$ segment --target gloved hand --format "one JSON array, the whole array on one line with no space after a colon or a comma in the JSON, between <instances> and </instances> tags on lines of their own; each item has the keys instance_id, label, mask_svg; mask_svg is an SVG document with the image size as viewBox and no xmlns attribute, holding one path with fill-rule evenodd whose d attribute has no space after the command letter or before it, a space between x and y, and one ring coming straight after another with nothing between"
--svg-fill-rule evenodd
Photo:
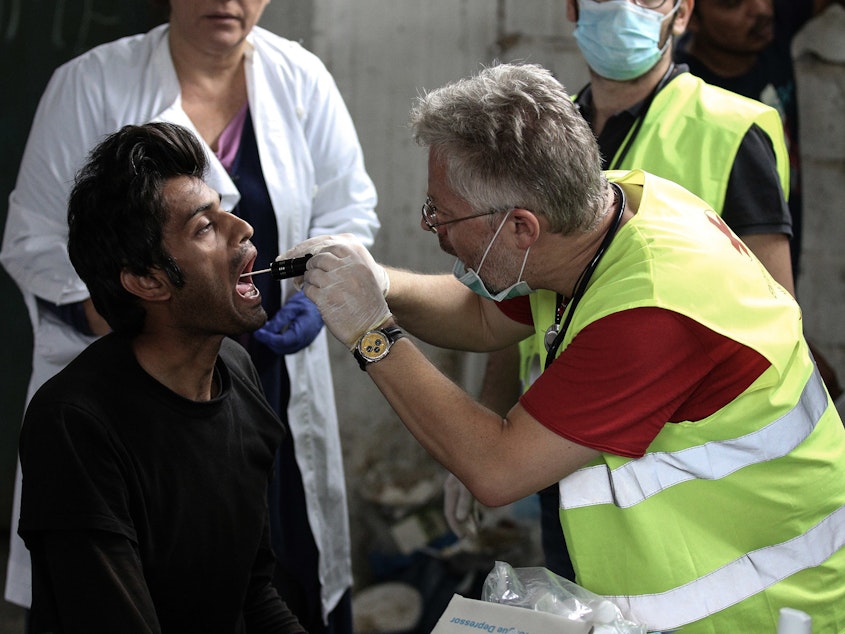
<instances>
[{"instance_id":1,"label":"gloved hand","mask_svg":"<svg viewBox=\"0 0 845 634\"><path fill-rule=\"evenodd\" d=\"M311 344L323 327L323 321L318 308L301 290L292 295L276 314L259 329L253 333L253 337L279 355L294 354Z\"/></svg>"},{"instance_id":2,"label":"gloved hand","mask_svg":"<svg viewBox=\"0 0 845 634\"><path fill-rule=\"evenodd\" d=\"M334 336L352 350L364 333L383 324L391 315L384 297L383 282L387 277L386 272L376 264L365 247L352 235L331 238L315 238L296 247L299 251L288 252L285 257L297 257L309 252L315 254L308 262L306 272L303 277L303 291L318 307L327 326Z\"/></svg>"},{"instance_id":3,"label":"gloved hand","mask_svg":"<svg viewBox=\"0 0 845 634\"><path fill-rule=\"evenodd\" d=\"M471 537L476 537L478 533L478 527L476 513L476 501L470 492L457 477L450 473L444 483L444 514L448 524L453 533L460 538Z\"/></svg>"},{"instance_id":4,"label":"gloved hand","mask_svg":"<svg viewBox=\"0 0 845 634\"><path fill-rule=\"evenodd\" d=\"M310 253L314 255L338 245L346 246L360 255L361 261L369 267L385 299L389 289L389 278L385 270L375 262L368 250L360 242L354 234L343 234L318 236L302 242L276 258L277 261L291 258L300 257ZM293 279L296 288L301 288L303 281L302 277Z\"/></svg>"}]
</instances>

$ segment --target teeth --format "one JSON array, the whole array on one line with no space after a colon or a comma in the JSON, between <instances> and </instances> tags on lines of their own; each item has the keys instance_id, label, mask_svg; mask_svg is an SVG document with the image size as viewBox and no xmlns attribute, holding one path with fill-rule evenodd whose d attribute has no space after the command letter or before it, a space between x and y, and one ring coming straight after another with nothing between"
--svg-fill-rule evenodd
<instances>
[{"instance_id":1,"label":"teeth","mask_svg":"<svg viewBox=\"0 0 845 634\"><path fill-rule=\"evenodd\" d=\"M244 297L252 298L258 295L259 293L258 288L253 285L252 285L249 291L245 294L244 293Z\"/></svg>"}]
</instances>

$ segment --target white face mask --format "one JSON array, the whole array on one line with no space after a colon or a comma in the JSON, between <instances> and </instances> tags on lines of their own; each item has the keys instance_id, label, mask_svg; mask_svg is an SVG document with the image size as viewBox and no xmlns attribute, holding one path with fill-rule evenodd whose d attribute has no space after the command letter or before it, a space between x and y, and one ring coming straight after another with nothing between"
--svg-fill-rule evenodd
<instances>
[{"instance_id":1,"label":"white face mask","mask_svg":"<svg viewBox=\"0 0 845 634\"><path fill-rule=\"evenodd\" d=\"M467 268L461 260L457 259L453 268L453 275L463 284L480 296L497 302L529 294L533 291L526 282L521 279L530 249L530 246L526 251L518 276L517 282L495 294L490 292L476 271ZM498 236L507 221L510 211L509 211L493 236L485 251L479 264L478 270L480 271L493 243Z\"/></svg>"}]
</instances>

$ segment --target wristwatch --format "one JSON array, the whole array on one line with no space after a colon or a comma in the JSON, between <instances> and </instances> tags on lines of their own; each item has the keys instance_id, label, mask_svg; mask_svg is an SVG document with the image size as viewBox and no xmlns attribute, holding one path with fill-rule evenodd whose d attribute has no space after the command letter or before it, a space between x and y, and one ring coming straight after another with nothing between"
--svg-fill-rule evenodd
<instances>
[{"instance_id":1,"label":"wristwatch","mask_svg":"<svg viewBox=\"0 0 845 634\"><path fill-rule=\"evenodd\" d=\"M387 356L393 343L407 335L397 326L392 325L379 328L368 331L359 339L353 352L353 354L358 361L359 365L362 370L366 370L367 366L380 360Z\"/></svg>"}]
</instances>

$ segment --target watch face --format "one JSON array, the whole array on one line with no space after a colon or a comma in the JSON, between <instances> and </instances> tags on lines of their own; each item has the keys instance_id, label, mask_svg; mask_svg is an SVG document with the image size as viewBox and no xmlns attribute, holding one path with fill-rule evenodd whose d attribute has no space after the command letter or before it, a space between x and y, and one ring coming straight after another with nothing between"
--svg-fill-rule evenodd
<instances>
[{"instance_id":1,"label":"watch face","mask_svg":"<svg viewBox=\"0 0 845 634\"><path fill-rule=\"evenodd\" d=\"M358 347L360 353L368 360L376 360L385 355L390 345L390 341L385 334L379 331L372 331L365 334L360 341Z\"/></svg>"}]
</instances>

